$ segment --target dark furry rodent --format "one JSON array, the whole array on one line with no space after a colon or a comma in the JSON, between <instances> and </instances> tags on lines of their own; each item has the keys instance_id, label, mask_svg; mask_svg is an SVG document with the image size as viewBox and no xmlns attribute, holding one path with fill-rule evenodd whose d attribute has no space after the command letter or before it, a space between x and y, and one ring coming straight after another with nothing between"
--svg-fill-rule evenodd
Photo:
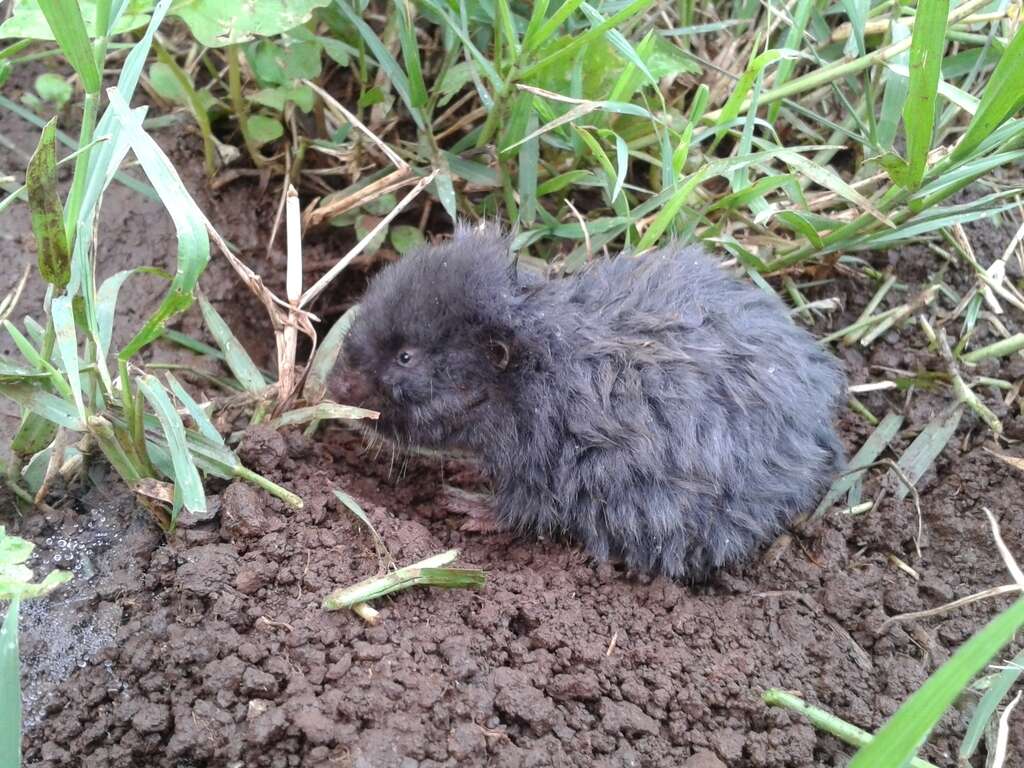
<instances>
[{"instance_id":1,"label":"dark furry rodent","mask_svg":"<svg viewBox=\"0 0 1024 768\"><path fill-rule=\"evenodd\" d=\"M603 260L572 276L547 281L517 268L499 231L459 228L450 243L422 249L383 270L371 283L348 334L334 385L336 395L382 411L375 429L398 444L469 450L479 454L495 486L495 520L500 526L520 533L568 534L596 558L621 557L630 568L694 579L745 557L818 501L844 460L832 423L847 383L837 361L790 320L779 300L727 274L697 247L672 247L650 254Z\"/></svg>"}]
</instances>

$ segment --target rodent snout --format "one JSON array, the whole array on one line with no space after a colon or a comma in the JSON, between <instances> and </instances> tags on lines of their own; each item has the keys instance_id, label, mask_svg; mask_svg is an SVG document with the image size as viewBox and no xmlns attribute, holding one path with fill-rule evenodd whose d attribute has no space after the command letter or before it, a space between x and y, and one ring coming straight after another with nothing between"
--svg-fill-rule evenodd
<instances>
[{"instance_id":1,"label":"rodent snout","mask_svg":"<svg viewBox=\"0 0 1024 768\"><path fill-rule=\"evenodd\" d=\"M331 393L337 402L349 405L360 406L371 406L377 403L370 403L371 397L376 401L380 398L373 398L375 391L367 376L350 369L343 369L333 379L331 383Z\"/></svg>"}]
</instances>

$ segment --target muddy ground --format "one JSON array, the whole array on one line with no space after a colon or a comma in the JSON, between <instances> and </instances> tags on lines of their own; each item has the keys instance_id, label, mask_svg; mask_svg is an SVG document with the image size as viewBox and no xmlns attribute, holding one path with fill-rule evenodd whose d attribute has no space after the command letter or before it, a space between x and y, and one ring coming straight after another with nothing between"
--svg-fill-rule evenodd
<instances>
[{"instance_id":1,"label":"muddy ground","mask_svg":"<svg viewBox=\"0 0 1024 768\"><path fill-rule=\"evenodd\" d=\"M367 454L359 437L335 426L310 438L250 431L240 449L246 463L304 496L300 513L242 483L216 487L219 519L165 537L100 465L91 472L92 485L67 488L55 516L5 517L11 528L39 543L38 568L73 563L78 579L27 612L22 640L27 672L26 764L35 768L128 766L502 766L796 767L845 765L853 751L794 715L762 705L759 694L769 687L786 688L866 729L875 730L934 669L1007 601L982 602L934 619L882 627L887 616L936 606L1007 580L981 508L995 512L1010 550L1024 554L1023 475L990 455L987 433L968 415L956 438L921 484L922 535L916 552L917 517L912 503L888 501L868 516L831 516L778 542L756 561L697 587L631 576L614 565L592 563L568 545L462 532L441 491L443 482L478 489L473 473L455 463ZM333 498L334 487L360 498L398 563L405 563L457 546L461 563L486 568L488 582L480 592L412 590L380 603L381 623L372 628L348 612L324 613L319 604L327 592L378 571L379 559L366 530ZM280 261L264 254L277 194L246 177L211 193L205 188L196 139L174 128L159 136L212 221L274 285L281 285ZM157 205L115 186L108 197L99 263L103 277L129 265L171 263L173 227ZM202 284L252 352L268 366L272 356L262 312L216 256ZM844 352L854 383L880 377L879 366L912 370L937 365L913 329L891 333L864 353ZM907 414L899 451L949 400L941 393L871 394L865 402L879 415L889 407ZM953 766L973 697L943 718L923 754L938 766ZM163 289L158 281L129 282L118 332L128 335ZM0 256L8 265L29 257L31 240L23 210L5 217ZM894 263L902 281L919 286L940 262L923 248L875 258ZM846 323L861 311L871 290L843 276L819 295L839 295L847 306L830 324ZM987 223L970 229L979 258L987 264L1008 242L1007 230ZM30 152L35 134L0 113L0 132ZM310 262L325 261L344 239L339 231L306 247ZM842 437L852 451L871 432L862 419L847 414ZM1024 766L1024 720L1015 719L1008 766ZM1004 410L1008 436L1024 435L1024 419ZM41 296L37 286L27 291L20 309L35 310ZM1019 359L998 371L1008 379L1024 376ZM203 334L194 311L179 326L190 333ZM21 168L22 160L7 154L0 167ZM913 567L919 579L894 565L893 556ZM876 477L865 486L868 498L880 490ZM344 287L326 302L344 303Z\"/></svg>"}]
</instances>

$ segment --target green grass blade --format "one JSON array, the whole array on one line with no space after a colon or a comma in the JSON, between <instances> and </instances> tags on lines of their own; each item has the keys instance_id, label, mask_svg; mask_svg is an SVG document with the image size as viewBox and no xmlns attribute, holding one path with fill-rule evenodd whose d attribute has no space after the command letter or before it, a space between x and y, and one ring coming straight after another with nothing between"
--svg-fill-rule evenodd
<instances>
[{"instance_id":1,"label":"green grass blade","mask_svg":"<svg viewBox=\"0 0 1024 768\"><path fill-rule=\"evenodd\" d=\"M57 190L56 157L55 135L57 118L53 118L44 128L26 171L26 182L32 229L36 239L38 266L44 280L62 290L70 281L70 257L63 217L63 210Z\"/></svg>"},{"instance_id":2,"label":"green grass blade","mask_svg":"<svg viewBox=\"0 0 1024 768\"><path fill-rule=\"evenodd\" d=\"M0 633L0 753L3 757L4 765L13 768L21 767L22 711L19 645L19 617L20 601L14 598L8 605Z\"/></svg>"},{"instance_id":3,"label":"green grass blade","mask_svg":"<svg viewBox=\"0 0 1024 768\"><path fill-rule=\"evenodd\" d=\"M15 325L6 319L3 324L17 347L29 363L38 370L48 373L55 390L63 397L69 400L73 399L70 387L58 370L35 349L26 337L22 335Z\"/></svg>"},{"instance_id":4,"label":"green grass blade","mask_svg":"<svg viewBox=\"0 0 1024 768\"><path fill-rule=\"evenodd\" d=\"M423 78L422 67L416 35L411 3L406 0L398 0L396 9L402 56L408 76L410 92L410 105L417 108L426 105L428 101L427 89Z\"/></svg>"},{"instance_id":5,"label":"green grass blade","mask_svg":"<svg viewBox=\"0 0 1024 768\"><path fill-rule=\"evenodd\" d=\"M373 30L351 6L349 0L335 0L334 5L346 19L357 31L371 51L378 65L385 73L402 100L406 104L413 119L421 130L425 128L420 112L416 107L412 93L412 89L408 78L388 49Z\"/></svg>"},{"instance_id":6,"label":"green grass blade","mask_svg":"<svg viewBox=\"0 0 1024 768\"><path fill-rule=\"evenodd\" d=\"M247 391L260 391L266 387L266 383L258 368L246 351L231 331L228 325L204 296L200 295L199 301L202 314L207 326L225 357L226 363L236 378Z\"/></svg>"},{"instance_id":7,"label":"green grass blade","mask_svg":"<svg viewBox=\"0 0 1024 768\"><path fill-rule=\"evenodd\" d=\"M51 312L56 338L56 344L72 393L80 418L85 422L86 414L82 393L82 385L79 367L77 334L75 328L71 297L65 295L53 299L51 303Z\"/></svg>"},{"instance_id":8,"label":"green grass blade","mask_svg":"<svg viewBox=\"0 0 1024 768\"><path fill-rule=\"evenodd\" d=\"M644 61L623 34L616 29L612 28L605 34L608 40L623 56L631 64L642 73L649 83L653 85L658 83ZM585 1L581 7L585 15L596 24L600 24L606 21L605 17L596 9Z\"/></svg>"},{"instance_id":9,"label":"green grass blade","mask_svg":"<svg viewBox=\"0 0 1024 768\"><path fill-rule=\"evenodd\" d=\"M793 22L781 47L792 50L800 50L803 36L815 4L814 0L797 0L793 16ZM788 81L796 64L795 59L787 58L780 63L776 71L774 82L776 88ZM767 117L768 122L774 124L781 106L781 102L775 102L770 107Z\"/></svg>"},{"instance_id":10,"label":"green grass blade","mask_svg":"<svg viewBox=\"0 0 1024 768\"><path fill-rule=\"evenodd\" d=\"M538 203L537 191L538 179L538 168L540 164L540 143L539 138L534 138L523 143L519 150L518 165L519 221L527 227L532 226L536 219ZM532 133L536 130L538 121L536 112L531 109L527 117L526 130Z\"/></svg>"},{"instance_id":11,"label":"green grass blade","mask_svg":"<svg viewBox=\"0 0 1024 768\"><path fill-rule=\"evenodd\" d=\"M969 157L983 140L1024 104L1024 27L1020 27L1001 57L986 85L976 112L961 140L954 149L949 159L953 162Z\"/></svg>"},{"instance_id":12,"label":"green grass blade","mask_svg":"<svg viewBox=\"0 0 1024 768\"><path fill-rule=\"evenodd\" d=\"M575 11L582 5L583 0L565 0L556 10L554 14L544 22L540 21L546 12L548 3L544 1L542 9L539 2L535 7L530 23L531 28L538 24L533 33L528 29L524 41L524 48L528 51L532 51L545 43L569 17Z\"/></svg>"},{"instance_id":13,"label":"green grass blade","mask_svg":"<svg viewBox=\"0 0 1024 768\"><path fill-rule=\"evenodd\" d=\"M310 364L303 390L303 397L307 402L316 403L323 399L327 392L327 381L337 363L345 337L358 312L359 305L355 305L345 312L332 326L318 347Z\"/></svg>"},{"instance_id":14,"label":"green grass blade","mask_svg":"<svg viewBox=\"0 0 1024 768\"><path fill-rule=\"evenodd\" d=\"M779 148L776 152L777 157L793 169L820 185L827 188L872 216L879 221L889 226L894 226L892 221L867 198L844 180L836 173L826 166L820 166L792 150Z\"/></svg>"},{"instance_id":15,"label":"green grass blade","mask_svg":"<svg viewBox=\"0 0 1024 768\"><path fill-rule=\"evenodd\" d=\"M938 416L928 424L906 450L897 464L911 483L916 484L927 471L952 437L960 421L963 411L958 404L947 412ZM895 488L894 497L900 501L908 495L909 489L890 471L889 480Z\"/></svg>"},{"instance_id":16,"label":"green grass blade","mask_svg":"<svg viewBox=\"0 0 1024 768\"><path fill-rule=\"evenodd\" d=\"M84 147L74 151L57 161L56 166L58 167L76 159L81 155L90 152L97 145L107 140L102 137L93 140ZM2 199L0 199L0 214L4 211L17 200L25 197L26 187L22 186L15 189ZM60 133L55 131L56 134Z\"/></svg>"},{"instance_id":17,"label":"green grass blade","mask_svg":"<svg viewBox=\"0 0 1024 768\"><path fill-rule=\"evenodd\" d=\"M87 93L97 95L101 87L101 77L95 61L91 44L77 0L38 0L39 6L61 50L68 62L79 76Z\"/></svg>"},{"instance_id":18,"label":"green grass blade","mask_svg":"<svg viewBox=\"0 0 1024 768\"><path fill-rule=\"evenodd\" d=\"M532 4L531 14L523 38L522 43L523 47L527 47L534 38L545 21L547 12L549 5L549 0L536 0ZM563 7L566 3L564 3L559 7Z\"/></svg>"},{"instance_id":19,"label":"green grass blade","mask_svg":"<svg viewBox=\"0 0 1024 768\"><path fill-rule=\"evenodd\" d=\"M977 705L959 750L960 765L967 765L975 752L986 729L997 709L999 704L1024 671L1024 651L1022 651L995 677Z\"/></svg>"},{"instance_id":20,"label":"green grass blade","mask_svg":"<svg viewBox=\"0 0 1024 768\"><path fill-rule=\"evenodd\" d=\"M920 185L925 172L927 155L931 147L936 112L935 105L937 96L949 6L949 0L933 0L918 4L912 36L910 55L910 75L908 95L903 110L903 117L906 135L907 159L905 174L902 170L895 172L894 181L909 189L915 189Z\"/></svg>"},{"instance_id":21,"label":"green grass blade","mask_svg":"<svg viewBox=\"0 0 1024 768\"><path fill-rule=\"evenodd\" d=\"M642 251L655 245L676 216L697 185L703 182L709 175L707 167L693 174L681 184L668 201L642 236L637 246L637 251Z\"/></svg>"},{"instance_id":22,"label":"green grass blade","mask_svg":"<svg viewBox=\"0 0 1024 768\"><path fill-rule=\"evenodd\" d=\"M206 500L200 475L190 454L182 421L165 390L157 378L151 375L138 378L138 386L155 413L167 442L174 470L174 482L181 490L183 503L186 509L193 512L206 512ZM172 517L171 525L175 522Z\"/></svg>"},{"instance_id":23,"label":"green grass blade","mask_svg":"<svg viewBox=\"0 0 1024 768\"><path fill-rule=\"evenodd\" d=\"M736 85L722 109L716 123L717 130L715 138L711 146L712 151L725 135L728 125L738 117L742 105L752 88L757 77L768 65L786 57L795 58L801 56L798 52L779 49L772 49L755 56L739 79Z\"/></svg>"},{"instance_id":24,"label":"green grass blade","mask_svg":"<svg viewBox=\"0 0 1024 768\"><path fill-rule=\"evenodd\" d=\"M615 139L616 147L616 168L615 181L611 197L613 203L616 199L621 192L628 172L629 154L628 146L623 138L617 134L613 134Z\"/></svg>"},{"instance_id":25,"label":"green grass blade","mask_svg":"<svg viewBox=\"0 0 1024 768\"><path fill-rule=\"evenodd\" d=\"M514 60L518 57L520 49L520 45L513 18L511 9L509 5L509 0L497 0L497 20L500 24L501 31L509 50L510 58Z\"/></svg>"},{"instance_id":26,"label":"green grass blade","mask_svg":"<svg viewBox=\"0 0 1024 768\"><path fill-rule=\"evenodd\" d=\"M105 358L109 351L112 338L114 321L117 307L117 301L120 289L127 278L135 274L137 270L122 270L107 278L101 285L97 293L96 302L96 308L100 353L97 357Z\"/></svg>"},{"instance_id":27,"label":"green grass blade","mask_svg":"<svg viewBox=\"0 0 1024 768\"><path fill-rule=\"evenodd\" d=\"M199 405L170 372L165 374L168 384L177 400L186 408L200 433L212 442L227 447L222 436Z\"/></svg>"},{"instance_id":28,"label":"green grass blade","mask_svg":"<svg viewBox=\"0 0 1024 768\"><path fill-rule=\"evenodd\" d=\"M885 416L847 465L849 470L867 466L874 462L897 434L903 423L903 415L890 413ZM822 516L844 495L852 488L864 474L856 471L843 475L836 480L816 510L815 517Z\"/></svg>"},{"instance_id":29,"label":"green grass blade","mask_svg":"<svg viewBox=\"0 0 1024 768\"><path fill-rule=\"evenodd\" d=\"M906 102L909 89L909 79L887 67L881 76L884 88L876 132L876 139L879 146L887 150L891 148L897 133L903 107ZM898 43L906 39L910 32L905 24L895 23L891 25L891 42ZM893 64L909 67L909 52L903 51L891 60Z\"/></svg>"},{"instance_id":30,"label":"green grass blade","mask_svg":"<svg viewBox=\"0 0 1024 768\"><path fill-rule=\"evenodd\" d=\"M119 355L119 359L127 359L160 336L168 319L191 305L195 287L209 260L210 249L204 216L189 194L173 166L158 145L135 122L126 102L115 89L108 89L108 96L118 121L143 169L160 196L174 223L178 241L178 261L174 279L161 305Z\"/></svg>"},{"instance_id":31,"label":"green grass blade","mask_svg":"<svg viewBox=\"0 0 1024 768\"><path fill-rule=\"evenodd\" d=\"M520 75L521 79L526 80L532 75L566 58L574 55L580 49L626 21L643 12L652 4L655 0L634 0L621 10L603 22L594 26L586 32L575 37L568 43L538 62L526 68Z\"/></svg>"},{"instance_id":32,"label":"green grass blade","mask_svg":"<svg viewBox=\"0 0 1024 768\"><path fill-rule=\"evenodd\" d=\"M31 412L53 423L76 432L85 432L85 427L79 416L74 403L62 399L39 387L25 383L0 380L0 394L14 401L23 409Z\"/></svg>"},{"instance_id":33,"label":"green grass blade","mask_svg":"<svg viewBox=\"0 0 1024 768\"><path fill-rule=\"evenodd\" d=\"M913 757L933 727L962 691L995 654L1011 640L1016 632L1024 623L1024 599L1020 599L994 619L970 639L919 688L897 711L878 732L870 744L859 750L850 763L848 768L874 768L902 766Z\"/></svg>"}]
</instances>

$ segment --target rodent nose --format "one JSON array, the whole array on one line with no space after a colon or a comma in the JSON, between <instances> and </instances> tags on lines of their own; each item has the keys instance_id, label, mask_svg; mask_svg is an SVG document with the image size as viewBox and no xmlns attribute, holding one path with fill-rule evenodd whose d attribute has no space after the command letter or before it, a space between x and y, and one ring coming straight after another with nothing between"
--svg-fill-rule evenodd
<instances>
[{"instance_id":1,"label":"rodent nose","mask_svg":"<svg viewBox=\"0 0 1024 768\"><path fill-rule=\"evenodd\" d=\"M336 401L343 404L359 406L364 404L373 394L373 389L367 377L355 371L346 369L333 378L331 384L331 393Z\"/></svg>"}]
</instances>

